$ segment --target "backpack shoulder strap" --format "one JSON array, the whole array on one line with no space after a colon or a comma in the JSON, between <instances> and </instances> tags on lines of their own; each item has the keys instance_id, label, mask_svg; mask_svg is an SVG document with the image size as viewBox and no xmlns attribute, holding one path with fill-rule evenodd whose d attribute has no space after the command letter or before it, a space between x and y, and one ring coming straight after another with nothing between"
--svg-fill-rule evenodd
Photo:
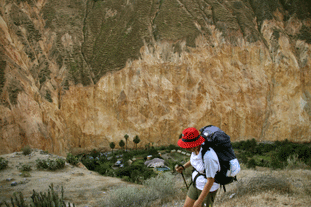
<instances>
[{"instance_id":1,"label":"backpack shoulder strap","mask_svg":"<svg viewBox=\"0 0 311 207\"><path fill-rule=\"evenodd\" d=\"M205 154L209 149L210 151L210 147L208 146L204 146L208 144L205 143L205 145L202 145L202 149L201 153L203 162L204 162L204 158L203 160Z\"/></svg>"},{"instance_id":2,"label":"backpack shoulder strap","mask_svg":"<svg viewBox=\"0 0 311 207\"><path fill-rule=\"evenodd\" d=\"M210 150L210 146L209 148L208 144L206 140L201 146L202 147L202 151L201 152L203 164L204 164L204 156L206 152Z\"/></svg>"}]
</instances>

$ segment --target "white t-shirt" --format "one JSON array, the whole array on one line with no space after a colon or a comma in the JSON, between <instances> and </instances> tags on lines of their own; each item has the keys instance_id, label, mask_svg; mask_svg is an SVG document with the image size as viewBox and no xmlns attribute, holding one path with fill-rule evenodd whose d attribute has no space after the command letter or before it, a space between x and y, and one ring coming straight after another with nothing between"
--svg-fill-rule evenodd
<instances>
[{"instance_id":1,"label":"white t-shirt","mask_svg":"<svg viewBox=\"0 0 311 207\"><path fill-rule=\"evenodd\" d=\"M205 168L206 175L206 179L204 176L198 176L196 180L196 188L202 191L204 187L207 182L207 178L215 178L216 172L220 171L220 167L219 160L216 153L215 152L212 148L205 153L204 158L204 163L205 167L203 166L202 155L201 156L202 146L198 155L196 155L193 151L190 158L190 162L193 167L201 173L203 174ZM210 192L217 190L220 186L219 184L214 182L213 186L211 187ZM199 173L195 170L192 174L192 180L194 180L195 176Z\"/></svg>"}]
</instances>

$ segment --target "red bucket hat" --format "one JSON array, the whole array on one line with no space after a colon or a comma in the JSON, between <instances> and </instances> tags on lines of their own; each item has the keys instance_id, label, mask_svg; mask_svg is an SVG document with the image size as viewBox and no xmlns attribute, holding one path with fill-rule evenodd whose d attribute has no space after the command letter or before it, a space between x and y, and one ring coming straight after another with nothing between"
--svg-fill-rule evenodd
<instances>
[{"instance_id":1,"label":"red bucket hat","mask_svg":"<svg viewBox=\"0 0 311 207\"><path fill-rule=\"evenodd\" d=\"M178 140L178 145L183 148L192 148L201 145L205 140L201 135L200 137L199 131L195 128L191 127L184 130L183 130L182 134L182 138Z\"/></svg>"}]
</instances>

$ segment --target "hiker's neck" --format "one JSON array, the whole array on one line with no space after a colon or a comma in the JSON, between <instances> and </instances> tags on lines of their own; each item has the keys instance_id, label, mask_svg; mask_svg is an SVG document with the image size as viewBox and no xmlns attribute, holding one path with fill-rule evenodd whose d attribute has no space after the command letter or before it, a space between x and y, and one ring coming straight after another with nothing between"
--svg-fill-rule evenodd
<instances>
[{"instance_id":1,"label":"hiker's neck","mask_svg":"<svg viewBox=\"0 0 311 207\"><path fill-rule=\"evenodd\" d=\"M194 150L195 154L198 155L200 151L201 147L201 145L200 145L194 148Z\"/></svg>"}]
</instances>

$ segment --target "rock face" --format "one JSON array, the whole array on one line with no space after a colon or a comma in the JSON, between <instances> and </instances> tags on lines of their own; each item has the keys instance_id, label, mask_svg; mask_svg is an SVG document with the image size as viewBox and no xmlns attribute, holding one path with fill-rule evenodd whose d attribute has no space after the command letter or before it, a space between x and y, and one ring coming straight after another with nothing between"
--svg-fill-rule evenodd
<instances>
[{"instance_id":1,"label":"rock face","mask_svg":"<svg viewBox=\"0 0 311 207\"><path fill-rule=\"evenodd\" d=\"M154 1L134 0L0 0L0 137L1 141L0 154L10 153L28 145L62 155L70 151L85 150L96 148L109 148L109 143L113 141L117 146L125 134L129 134L128 147L134 147L133 138L138 135L141 141L138 146L144 146L149 143L156 145L176 144L182 130L190 126L198 128L211 124L218 126L228 133L233 141L254 138L259 141L270 140L287 140L299 142L311 142L311 68L311 3L307 0L245 0L241 1L203 0L158 0Z\"/></svg>"}]
</instances>

